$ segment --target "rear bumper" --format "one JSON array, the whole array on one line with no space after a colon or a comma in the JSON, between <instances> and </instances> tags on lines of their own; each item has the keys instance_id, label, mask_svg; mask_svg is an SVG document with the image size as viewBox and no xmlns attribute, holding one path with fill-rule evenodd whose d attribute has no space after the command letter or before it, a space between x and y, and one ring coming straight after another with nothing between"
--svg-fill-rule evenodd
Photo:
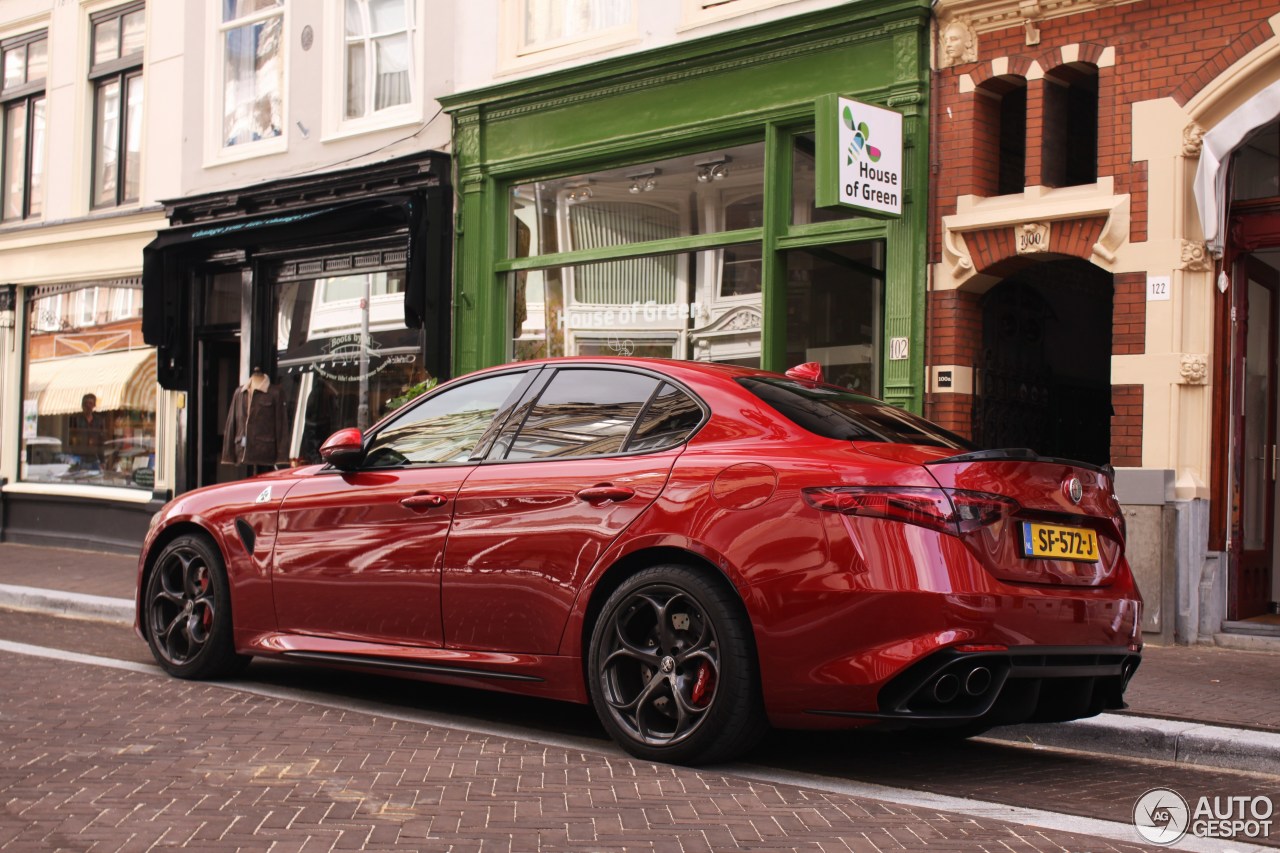
<instances>
[{"instance_id":1,"label":"rear bumper","mask_svg":"<svg viewBox=\"0 0 1280 853\"><path fill-rule=\"evenodd\" d=\"M880 728L941 727L963 723L1002 725L1030 722L1052 722L1080 718L1123 707L1123 693L1140 663L1140 653L1114 647L1061 647L1033 646L997 651L964 652L953 649L940 650L911 666L887 682L879 692L877 711L811 708L808 713L878 722Z\"/></svg>"}]
</instances>

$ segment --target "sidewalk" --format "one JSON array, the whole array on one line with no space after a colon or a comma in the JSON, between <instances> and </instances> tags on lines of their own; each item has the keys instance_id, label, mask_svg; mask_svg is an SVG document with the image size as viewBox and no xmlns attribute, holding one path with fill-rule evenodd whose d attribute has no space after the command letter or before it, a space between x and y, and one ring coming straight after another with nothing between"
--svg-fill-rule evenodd
<instances>
[{"instance_id":1,"label":"sidewalk","mask_svg":"<svg viewBox=\"0 0 1280 853\"><path fill-rule=\"evenodd\" d=\"M1143 662L1127 691L1128 710L1066 724L1006 727L990 733L1000 739L1229 768L1280 773L1280 643L1275 651L1244 651L1208 646L1146 646ZM130 556L0 543L0 607L34 610L132 623L137 560Z\"/></svg>"}]
</instances>

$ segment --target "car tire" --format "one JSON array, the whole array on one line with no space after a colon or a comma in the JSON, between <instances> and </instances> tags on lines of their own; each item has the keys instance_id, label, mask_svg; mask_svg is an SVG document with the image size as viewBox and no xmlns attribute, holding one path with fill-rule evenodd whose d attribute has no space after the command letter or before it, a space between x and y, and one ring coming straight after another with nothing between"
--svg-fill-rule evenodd
<instances>
[{"instance_id":1,"label":"car tire","mask_svg":"<svg viewBox=\"0 0 1280 853\"><path fill-rule=\"evenodd\" d=\"M727 584L684 565L667 565L646 569L627 579L609 596L593 628L588 656L588 683L594 707L605 728L622 747L639 758L681 764L703 764L729 760L751 749L767 729L751 626L735 594Z\"/></svg>"},{"instance_id":2,"label":"car tire","mask_svg":"<svg viewBox=\"0 0 1280 853\"><path fill-rule=\"evenodd\" d=\"M233 676L242 671L251 658L235 653L227 574L224 561L214 543L202 535L184 535L170 542L155 561L146 585L143 608L146 638L157 663L170 674L185 679L212 679Z\"/></svg>"}]
</instances>

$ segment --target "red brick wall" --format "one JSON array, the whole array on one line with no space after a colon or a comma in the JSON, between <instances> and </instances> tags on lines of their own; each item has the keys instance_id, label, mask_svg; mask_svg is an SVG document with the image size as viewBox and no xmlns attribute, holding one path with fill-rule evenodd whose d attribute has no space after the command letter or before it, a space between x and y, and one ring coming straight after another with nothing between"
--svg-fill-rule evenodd
<instances>
[{"instance_id":1,"label":"red brick wall","mask_svg":"<svg viewBox=\"0 0 1280 853\"><path fill-rule=\"evenodd\" d=\"M1113 415L1111 421L1111 464L1117 467L1140 467L1142 462L1142 437L1144 388L1140 385L1112 385Z\"/></svg>"},{"instance_id":2,"label":"red brick wall","mask_svg":"<svg viewBox=\"0 0 1280 853\"><path fill-rule=\"evenodd\" d=\"M986 195L991 185L973 165L985 161L985 156L962 147L985 139L987 131L967 126L984 117L974 106L978 93L959 93L959 77L965 73L979 86L990 77L990 60L1007 56L1011 74L1024 74L1031 54L1047 72L1060 63L1062 45L1081 45L1079 61L1096 62L1105 48L1115 47L1116 66L1099 69L1099 176L1115 178L1116 192L1131 194L1131 242L1144 242L1147 235L1146 163L1132 161L1132 104L1168 96L1184 104L1228 66L1273 35L1267 18L1276 12L1275 0L1248 0L1227 4L1190 0L1150 0L1040 21L1040 45L1028 48L1021 25L979 35L979 62L938 70L934 88L938 171L934 185L939 219L932 224L932 258L939 259L940 217L954 212L956 196L966 194ZM1043 129L1042 81L1031 81L1028 90L1027 174L1031 183L1039 183Z\"/></svg>"},{"instance_id":3,"label":"red brick wall","mask_svg":"<svg viewBox=\"0 0 1280 853\"><path fill-rule=\"evenodd\" d=\"M997 108L981 88L999 89L1000 81L991 78L991 60L1007 57L1010 76L1024 76L1033 58L1046 73L1062 64L1062 46L1080 45L1077 61L1097 64L1106 48L1114 48L1115 66L1098 68L1098 178L1113 178L1116 193L1130 195L1130 243L1148 240L1148 164L1133 161L1132 104L1166 97L1184 105L1229 66L1274 35L1268 18L1277 12L1275 0L1241 0L1230 4L1188 0L1146 0L1040 21L1040 45L1028 47L1021 25L979 35L979 62L938 70L934 79L933 220L930 226L930 259L935 263L941 260L941 218L955 213L959 195L990 196L996 185ZM960 293L932 292L928 301L929 364L974 365L981 345L981 316L976 297ZM1127 273L1114 276L1112 354L1141 354L1145 348L1145 273ZM1113 386L1112 461L1116 466L1141 465L1142 386ZM1044 134L1060 134L1062 129L1044 128L1044 81L1028 81L1026 164L1027 184L1041 184ZM975 269L998 277L1009 272L1009 258L1015 256L1012 228L965 234ZM1051 253L1088 259L1105 222L1096 219L1052 223ZM928 394L925 412L943 425L969 435L972 400L965 394ZM959 93L960 76L967 74L980 91Z\"/></svg>"},{"instance_id":4,"label":"red brick wall","mask_svg":"<svg viewBox=\"0 0 1280 853\"><path fill-rule=\"evenodd\" d=\"M1114 276L1113 314L1112 323L1112 355L1139 354L1145 353L1146 287L1146 273L1127 273Z\"/></svg>"}]
</instances>

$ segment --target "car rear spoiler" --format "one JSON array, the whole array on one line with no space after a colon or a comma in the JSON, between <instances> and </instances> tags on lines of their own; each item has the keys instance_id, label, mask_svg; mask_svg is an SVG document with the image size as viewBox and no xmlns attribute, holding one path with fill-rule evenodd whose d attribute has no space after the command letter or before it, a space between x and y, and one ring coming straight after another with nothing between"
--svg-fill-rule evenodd
<instances>
[{"instance_id":1,"label":"car rear spoiler","mask_svg":"<svg viewBox=\"0 0 1280 853\"><path fill-rule=\"evenodd\" d=\"M928 465L985 461L1028 461L1064 464L1087 469L1103 474L1114 483L1115 477L1115 468L1109 464L1097 465L1077 460L1041 456L1029 448L1005 448L973 451L948 457L930 460L923 464Z\"/></svg>"}]
</instances>

